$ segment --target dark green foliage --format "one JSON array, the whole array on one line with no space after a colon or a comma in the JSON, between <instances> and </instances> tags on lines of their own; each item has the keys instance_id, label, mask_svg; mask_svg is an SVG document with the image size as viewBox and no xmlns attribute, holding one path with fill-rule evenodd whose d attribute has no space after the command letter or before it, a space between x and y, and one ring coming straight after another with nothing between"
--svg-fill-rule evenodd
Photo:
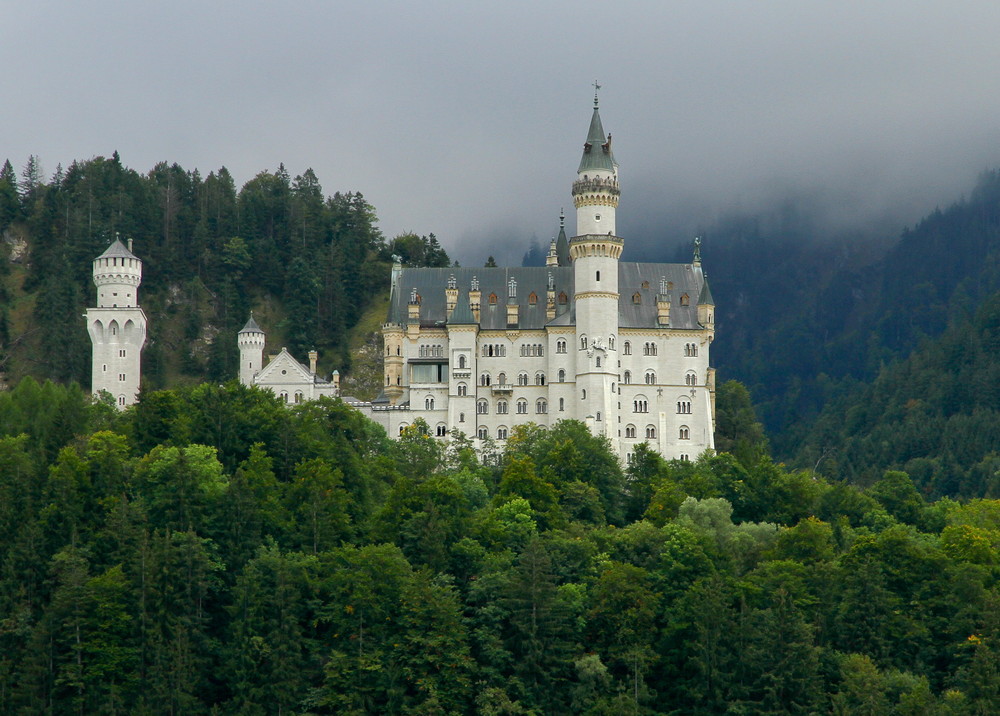
<instances>
[{"instance_id":1,"label":"dark green foliage","mask_svg":"<svg viewBox=\"0 0 1000 716\"><path fill-rule=\"evenodd\" d=\"M418 423L397 442L339 400L285 406L268 393L231 384L149 392L125 412L89 401L79 388L25 380L0 398L0 711L70 713L485 713L496 714L811 713L990 713L997 696L1000 502L930 502L904 472L888 472L864 491L773 463L762 449L669 462L640 447L626 475L605 443L576 422L518 428L491 465L483 465L461 439L445 445Z\"/></svg>"},{"instance_id":2,"label":"dark green foliage","mask_svg":"<svg viewBox=\"0 0 1000 716\"><path fill-rule=\"evenodd\" d=\"M81 315L94 298L90 264L114 238L135 239L134 252L145 262L140 301L150 318L144 365L145 388L162 388L182 374L206 377L217 383L231 379L237 372L235 336L254 304L264 304L274 319L268 330L286 335L289 346L299 353L316 347L339 370L349 368L347 334L374 297L384 291L390 261L373 209L359 192L338 193L326 198L312 169L291 180L284 168L258 174L239 191L225 167L203 178L198 171L187 171L176 164L159 163L145 176L124 166L117 154L74 163L47 183L39 177L37 158L31 157L21 180L7 163L0 173L0 233L11 225L28 241L24 290L35 295L34 310L0 337L3 350L14 350L13 375L86 381L90 346ZM432 235L425 240L428 265L449 265L448 257ZM0 263L0 280L6 277L9 266L5 255Z\"/></svg>"}]
</instances>

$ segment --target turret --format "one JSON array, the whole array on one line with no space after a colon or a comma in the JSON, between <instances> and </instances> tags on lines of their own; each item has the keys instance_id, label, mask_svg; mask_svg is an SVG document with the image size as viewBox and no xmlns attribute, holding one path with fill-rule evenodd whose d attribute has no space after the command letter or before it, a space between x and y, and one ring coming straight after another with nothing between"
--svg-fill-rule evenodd
<instances>
[{"instance_id":1,"label":"turret","mask_svg":"<svg viewBox=\"0 0 1000 716\"><path fill-rule=\"evenodd\" d=\"M88 330L92 343L92 389L95 395L105 391L114 397L116 406L123 408L134 403L140 387L141 354L146 338L146 317L138 303L138 290L142 276L142 261L131 252L131 239L129 249L116 238L104 253L93 261L93 278L97 291L97 307L88 309L86 316Z\"/></svg>"},{"instance_id":2,"label":"turret","mask_svg":"<svg viewBox=\"0 0 1000 716\"><path fill-rule=\"evenodd\" d=\"M586 396L588 408L594 415L592 429L596 434L617 438L617 397L612 391L618 372L614 338L618 330L619 302L618 286L620 258L624 241L615 235L615 212L620 194L618 183L617 166L612 153L610 134L605 141L596 93L593 113L577 177L573 184L572 193L577 213L577 234L569 242L569 253L574 272L577 341L580 352L576 361L576 381L581 397Z\"/></svg>"},{"instance_id":3,"label":"turret","mask_svg":"<svg viewBox=\"0 0 1000 716\"><path fill-rule=\"evenodd\" d=\"M614 236L616 232L616 211L620 194L618 182L618 167L611 150L611 134L605 137L598 107L598 99L595 92L593 115L578 171L578 177L573 185L572 194L577 213L577 235L597 234Z\"/></svg>"},{"instance_id":4,"label":"turret","mask_svg":"<svg viewBox=\"0 0 1000 716\"><path fill-rule=\"evenodd\" d=\"M239 376L241 384L249 386L254 384L254 379L263 367L263 354L265 346L265 334L255 320L251 311L249 319L245 325L239 332L237 338L240 354L240 371Z\"/></svg>"}]
</instances>

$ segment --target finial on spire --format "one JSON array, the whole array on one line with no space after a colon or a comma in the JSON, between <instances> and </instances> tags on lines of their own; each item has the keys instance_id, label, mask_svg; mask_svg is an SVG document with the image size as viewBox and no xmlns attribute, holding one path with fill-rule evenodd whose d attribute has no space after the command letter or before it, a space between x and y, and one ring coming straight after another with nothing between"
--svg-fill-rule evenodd
<instances>
[{"instance_id":1,"label":"finial on spire","mask_svg":"<svg viewBox=\"0 0 1000 716\"><path fill-rule=\"evenodd\" d=\"M560 210L560 228L563 229L565 228L565 215L564 210L562 207Z\"/></svg>"},{"instance_id":2,"label":"finial on spire","mask_svg":"<svg viewBox=\"0 0 1000 716\"><path fill-rule=\"evenodd\" d=\"M598 92L601 88L601 86L595 78L593 85L595 87L594 106L596 110L598 107Z\"/></svg>"}]
</instances>

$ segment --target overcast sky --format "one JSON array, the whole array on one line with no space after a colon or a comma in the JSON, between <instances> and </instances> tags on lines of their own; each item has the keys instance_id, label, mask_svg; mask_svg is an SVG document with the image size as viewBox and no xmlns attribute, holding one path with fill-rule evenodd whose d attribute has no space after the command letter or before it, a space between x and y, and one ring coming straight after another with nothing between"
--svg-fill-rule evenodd
<instances>
[{"instance_id":1,"label":"overcast sky","mask_svg":"<svg viewBox=\"0 0 1000 716\"><path fill-rule=\"evenodd\" d=\"M789 194L812 196L847 224L887 216L906 223L967 193L979 171L1000 165L1000 2L829 1L567 2L277 2L0 0L0 152L20 169L32 153L50 175L59 164L119 151L125 164L143 173L163 159L204 174L226 165L240 184L282 162L293 176L312 166L326 192L360 190L376 208L384 234L435 232L451 255L471 264L494 252L501 261L518 262L532 235L546 243L556 230L560 206L572 210L569 193L590 117L594 79L600 80L604 128L613 134L623 189L618 225L621 236L671 237L734 210L753 211Z\"/></svg>"}]
</instances>

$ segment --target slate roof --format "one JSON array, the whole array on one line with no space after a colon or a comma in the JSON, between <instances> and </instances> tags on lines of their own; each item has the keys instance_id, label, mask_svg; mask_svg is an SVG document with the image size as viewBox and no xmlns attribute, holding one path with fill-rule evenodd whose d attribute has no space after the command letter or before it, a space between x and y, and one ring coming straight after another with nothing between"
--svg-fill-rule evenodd
<instances>
[{"instance_id":1,"label":"slate roof","mask_svg":"<svg viewBox=\"0 0 1000 716\"><path fill-rule=\"evenodd\" d=\"M116 238L106 250L98 258L122 258L139 259L133 253L128 250L124 244L120 240Z\"/></svg>"},{"instance_id":2,"label":"slate roof","mask_svg":"<svg viewBox=\"0 0 1000 716\"><path fill-rule=\"evenodd\" d=\"M468 294L474 277L478 280L481 295L479 328L483 330L507 330L508 281L512 278L517 282L515 303L518 307L518 328L522 330L542 329L547 326L575 326L574 285L574 269L570 267L448 268L403 268L392 292L387 321L406 325L408 318L408 304L411 292L415 288L420 298L420 324L424 327L445 327L448 322L466 324L475 322L468 307ZM657 326L656 298L662 278L668 285L667 293L671 296L670 328L695 329L700 327L697 321L697 305L704 281L701 267L685 264L619 262L619 326L625 328L653 328ZM565 304L556 303L556 317L551 321L546 320L547 287L549 274L553 276L556 295L565 292L569 301ZM446 316L445 289L450 275L455 276L460 292L457 306L451 317ZM528 300L533 291L538 301L533 305ZM496 303L490 305L490 294L496 294ZM682 306L682 298L686 294L688 305ZM639 303L633 302L637 292Z\"/></svg>"},{"instance_id":3,"label":"slate roof","mask_svg":"<svg viewBox=\"0 0 1000 716\"><path fill-rule=\"evenodd\" d=\"M250 317L246 324L239 332L239 334L248 333L252 332L263 333L263 331L256 322L251 312Z\"/></svg>"}]
</instances>

